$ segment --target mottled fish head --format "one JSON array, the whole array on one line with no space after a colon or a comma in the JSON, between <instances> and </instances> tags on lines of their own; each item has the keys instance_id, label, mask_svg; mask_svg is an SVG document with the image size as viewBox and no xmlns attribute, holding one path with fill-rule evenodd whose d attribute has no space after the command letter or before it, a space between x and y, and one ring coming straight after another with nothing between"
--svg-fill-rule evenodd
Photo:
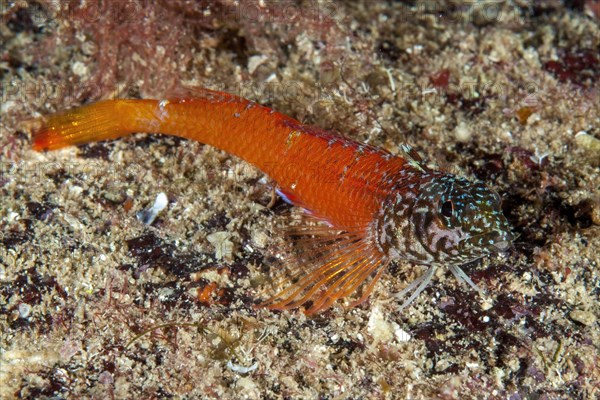
<instances>
[{"instance_id":1,"label":"mottled fish head","mask_svg":"<svg viewBox=\"0 0 600 400\"><path fill-rule=\"evenodd\" d=\"M421 243L425 251L429 253L431 263L460 264L472 261L487 255L501 252L509 248L514 237L509 223L502 212L500 196L480 182L473 182L451 174L437 174L421 187L412 209L411 218L415 236Z\"/></svg>"}]
</instances>

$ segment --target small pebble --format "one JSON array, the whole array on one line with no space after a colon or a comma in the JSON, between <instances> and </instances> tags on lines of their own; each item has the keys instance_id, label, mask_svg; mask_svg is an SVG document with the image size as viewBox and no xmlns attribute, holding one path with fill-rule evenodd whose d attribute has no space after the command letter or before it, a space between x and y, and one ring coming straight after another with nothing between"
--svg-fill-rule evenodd
<instances>
[{"instance_id":1,"label":"small pebble","mask_svg":"<svg viewBox=\"0 0 600 400\"><path fill-rule=\"evenodd\" d=\"M207 240L215 247L215 257L219 260L224 259L228 260L232 259L233 253L233 243L229 240L231 236L231 233L226 231L220 231L212 233L207 236Z\"/></svg>"},{"instance_id":2,"label":"small pebble","mask_svg":"<svg viewBox=\"0 0 600 400\"><path fill-rule=\"evenodd\" d=\"M398 342L406 342L410 341L412 336L401 328L395 324L393 325L396 325L395 328L394 334Z\"/></svg>"},{"instance_id":3,"label":"small pebble","mask_svg":"<svg viewBox=\"0 0 600 400\"><path fill-rule=\"evenodd\" d=\"M591 160L596 164L600 163L600 139L593 136L584 131L579 131L575 136L575 141L578 146L583 149L591 156Z\"/></svg>"},{"instance_id":4,"label":"small pebble","mask_svg":"<svg viewBox=\"0 0 600 400\"><path fill-rule=\"evenodd\" d=\"M585 148L600 148L600 140L589 134L585 131L580 131L575 134L575 142Z\"/></svg>"},{"instance_id":5,"label":"small pebble","mask_svg":"<svg viewBox=\"0 0 600 400\"><path fill-rule=\"evenodd\" d=\"M457 141L462 142L466 142L470 141L472 137L472 133L471 130L468 125L463 122L461 122L455 127L454 132L455 137Z\"/></svg>"},{"instance_id":6,"label":"small pebble","mask_svg":"<svg viewBox=\"0 0 600 400\"><path fill-rule=\"evenodd\" d=\"M251 378L247 377L242 377L236 381L236 386L235 384L236 392L236 397L242 399L260 399L261 395L260 390L255 382Z\"/></svg>"},{"instance_id":7,"label":"small pebble","mask_svg":"<svg viewBox=\"0 0 600 400\"><path fill-rule=\"evenodd\" d=\"M168 204L168 199L165 193L162 192L158 194L154 204L151 208L141 211L136 214L137 219L143 223L147 225L151 225L154 221L161 210L162 211Z\"/></svg>"},{"instance_id":8,"label":"small pebble","mask_svg":"<svg viewBox=\"0 0 600 400\"><path fill-rule=\"evenodd\" d=\"M99 374L98 379L99 382L105 385L111 385L114 383L114 379L113 375L109 372L107 371L103 371L103 372Z\"/></svg>"},{"instance_id":9,"label":"small pebble","mask_svg":"<svg viewBox=\"0 0 600 400\"><path fill-rule=\"evenodd\" d=\"M268 57L264 55L255 55L257 56L253 56L248 59L248 70L250 74L253 74L258 67L266 61L268 60Z\"/></svg>"},{"instance_id":10,"label":"small pebble","mask_svg":"<svg viewBox=\"0 0 600 400\"><path fill-rule=\"evenodd\" d=\"M584 325L589 326L593 325L596 321L596 316L592 313L588 311L578 310L573 310L569 315L571 319Z\"/></svg>"},{"instance_id":11,"label":"small pebble","mask_svg":"<svg viewBox=\"0 0 600 400\"><path fill-rule=\"evenodd\" d=\"M20 303L18 306L20 317L25 319L28 318L31 312L31 306L25 303Z\"/></svg>"},{"instance_id":12,"label":"small pebble","mask_svg":"<svg viewBox=\"0 0 600 400\"><path fill-rule=\"evenodd\" d=\"M380 342L386 343L392 340L394 336L394 329L391 323L387 321L383 313L379 307L374 307L371 312L367 326L367 330L373 338L373 344L376 344Z\"/></svg>"},{"instance_id":13,"label":"small pebble","mask_svg":"<svg viewBox=\"0 0 600 400\"><path fill-rule=\"evenodd\" d=\"M258 248L263 249L266 247L269 241L269 237L265 232L257 230L256 230L252 232L252 241Z\"/></svg>"},{"instance_id":14,"label":"small pebble","mask_svg":"<svg viewBox=\"0 0 600 400\"><path fill-rule=\"evenodd\" d=\"M76 61L72 66L72 72L78 76L82 77L88 75L88 70L87 66L83 63L79 61Z\"/></svg>"}]
</instances>

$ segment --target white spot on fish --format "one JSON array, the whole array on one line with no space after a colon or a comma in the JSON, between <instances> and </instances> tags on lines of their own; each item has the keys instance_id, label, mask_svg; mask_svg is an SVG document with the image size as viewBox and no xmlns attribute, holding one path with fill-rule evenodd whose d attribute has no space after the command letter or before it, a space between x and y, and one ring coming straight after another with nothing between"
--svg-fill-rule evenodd
<instances>
[{"instance_id":1,"label":"white spot on fish","mask_svg":"<svg viewBox=\"0 0 600 400\"><path fill-rule=\"evenodd\" d=\"M168 113L166 109L165 108L169 103L170 105L170 101L165 99L166 100L161 100L158 104L158 109L156 113L156 116L160 121L164 121L167 117L168 119Z\"/></svg>"}]
</instances>

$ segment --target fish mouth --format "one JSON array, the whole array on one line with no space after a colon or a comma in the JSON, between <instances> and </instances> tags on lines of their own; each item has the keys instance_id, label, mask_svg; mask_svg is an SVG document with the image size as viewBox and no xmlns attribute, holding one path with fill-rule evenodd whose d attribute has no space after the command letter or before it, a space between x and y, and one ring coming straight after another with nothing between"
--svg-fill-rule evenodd
<instances>
[{"instance_id":1,"label":"fish mouth","mask_svg":"<svg viewBox=\"0 0 600 400\"><path fill-rule=\"evenodd\" d=\"M513 244L512 242L516 236L509 231L495 230L490 232L469 236L463 239L459 243L459 248L463 249L467 247L478 247L486 249L491 253L496 254L504 252L511 248Z\"/></svg>"},{"instance_id":2,"label":"fish mouth","mask_svg":"<svg viewBox=\"0 0 600 400\"><path fill-rule=\"evenodd\" d=\"M507 250L512 247L512 241L508 240L504 240L504 241L495 242L493 245L493 246L497 251L498 252L503 252Z\"/></svg>"}]
</instances>

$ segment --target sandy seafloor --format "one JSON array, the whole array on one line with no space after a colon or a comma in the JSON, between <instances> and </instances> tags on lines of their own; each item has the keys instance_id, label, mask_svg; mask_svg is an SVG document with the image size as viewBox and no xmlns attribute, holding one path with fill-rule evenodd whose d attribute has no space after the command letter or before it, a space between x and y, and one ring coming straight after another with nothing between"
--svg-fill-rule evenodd
<instances>
[{"instance_id":1,"label":"sandy seafloor","mask_svg":"<svg viewBox=\"0 0 600 400\"><path fill-rule=\"evenodd\" d=\"M2 93L0 128L0 385L2 398L39 398L404 399L600 399L599 314L600 210L599 1L389 2L336 3L324 2L143 1L139 0L65 2L49 1L1 1L0 58ZM393 151L403 142L414 146L430 165L486 182L503 196L503 208L519 237L513 250L464 269L488 294L483 297L458 284L448 271L440 270L431 286L402 313L391 297L424 269L402 264L391 267L367 302L352 310L340 304L310 319L298 310L276 312L252 307L263 295L287 241L282 229L298 211L279 200L270 209L271 184L259 171L225 153L199 144L166 137L139 135L122 140L41 154L30 150L32 118L102 98L127 97L166 98L184 83L224 90L243 95L302 120ZM150 226L139 221L135 214L150 207L161 191L170 202Z\"/></svg>"}]
</instances>

